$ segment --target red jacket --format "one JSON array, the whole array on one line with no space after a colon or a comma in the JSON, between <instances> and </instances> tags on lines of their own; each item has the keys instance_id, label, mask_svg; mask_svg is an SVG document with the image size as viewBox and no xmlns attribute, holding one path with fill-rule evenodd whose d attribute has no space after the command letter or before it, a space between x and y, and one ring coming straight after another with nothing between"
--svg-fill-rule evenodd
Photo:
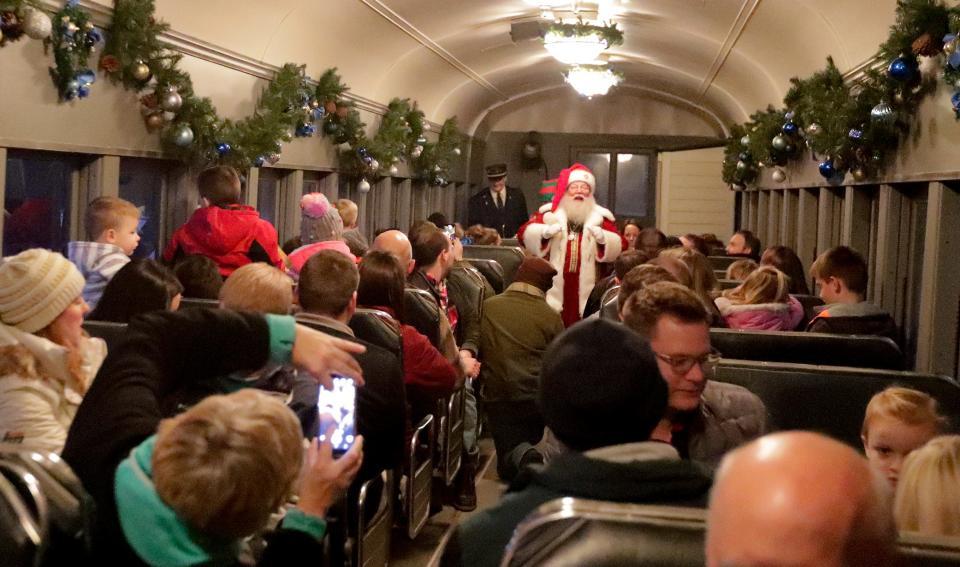
<instances>
[{"instance_id":1,"label":"red jacket","mask_svg":"<svg viewBox=\"0 0 960 567\"><path fill-rule=\"evenodd\" d=\"M188 221L175 232L163 255L164 260L171 262L181 255L201 255L209 257L217 263L221 275L227 277L237 268L255 261L267 262L279 268L284 267L280 255L276 230L268 221L262 220L256 210L247 205L230 205L222 207L214 206L197 209Z\"/></svg>"}]
</instances>

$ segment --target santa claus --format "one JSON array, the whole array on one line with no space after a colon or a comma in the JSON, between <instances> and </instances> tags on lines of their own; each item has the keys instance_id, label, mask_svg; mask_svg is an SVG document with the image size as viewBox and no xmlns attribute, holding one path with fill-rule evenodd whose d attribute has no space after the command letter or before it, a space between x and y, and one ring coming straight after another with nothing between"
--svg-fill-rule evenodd
<instances>
[{"instance_id":1,"label":"santa claus","mask_svg":"<svg viewBox=\"0 0 960 567\"><path fill-rule=\"evenodd\" d=\"M534 217L519 229L517 236L527 250L534 255L547 258L558 272L546 297L548 304L560 313L565 325L569 326L581 319L584 307L597 279L597 262L612 263L626 247L626 243L617 231L612 213L595 202L593 195L596 183L594 174L582 164L574 164L561 172L551 203L542 206Z\"/></svg>"}]
</instances>

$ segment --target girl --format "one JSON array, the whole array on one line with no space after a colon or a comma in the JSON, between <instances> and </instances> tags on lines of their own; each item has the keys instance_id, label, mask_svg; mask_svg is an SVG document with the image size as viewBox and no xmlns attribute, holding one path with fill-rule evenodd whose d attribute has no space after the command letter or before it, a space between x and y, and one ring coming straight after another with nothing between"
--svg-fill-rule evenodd
<instances>
[{"instance_id":1,"label":"girl","mask_svg":"<svg viewBox=\"0 0 960 567\"><path fill-rule=\"evenodd\" d=\"M85 280L73 264L60 254L42 249L31 249L6 259L0 267L0 439L37 450L58 453L62 450L69 428L83 397L106 356L106 343L100 339L88 337L82 328L83 317L90 310L81 295Z\"/></svg>"},{"instance_id":2,"label":"girl","mask_svg":"<svg viewBox=\"0 0 960 567\"><path fill-rule=\"evenodd\" d=\"M960 436L953 435L934 438L921 448L914 451L907 457L895 497L894 513L898 529L930 535L960 536Z\"/></svg>"},{"instance_id":3,"label":"girl","mask_svg":"<svg viewBox=\"0 0 960 567\"><path fill-rule=\"evenodd\" d=\"M747 277L741 285L736 288L724 291L722 295L716 299L715 303L729 328L774 331L790 331L795 329L803 320L803 309L801 304L789 294L789 278L777 269L770 266L761 266Z\"/></svg>"}]
</instances>

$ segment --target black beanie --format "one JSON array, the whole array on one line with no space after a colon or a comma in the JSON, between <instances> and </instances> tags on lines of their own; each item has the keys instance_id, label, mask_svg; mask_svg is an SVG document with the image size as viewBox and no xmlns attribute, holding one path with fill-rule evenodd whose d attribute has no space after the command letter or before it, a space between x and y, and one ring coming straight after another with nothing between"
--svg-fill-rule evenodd
<instances>
[{"instance_id":1,"label":"black beanie","mask_svg":"<svg viewBox=\"0 0 960 567\"><path fill-rule=\"evenodd\" d=\"M573 326L560 335L546 351L541 374L540 404L546 424L561 442L573 450L583 451L606 446L649 440L651 433L663 416L667 405L668 389L649 346L645 340L622 324L598 319L584 321Z\"/></svg>"}]
</instances>

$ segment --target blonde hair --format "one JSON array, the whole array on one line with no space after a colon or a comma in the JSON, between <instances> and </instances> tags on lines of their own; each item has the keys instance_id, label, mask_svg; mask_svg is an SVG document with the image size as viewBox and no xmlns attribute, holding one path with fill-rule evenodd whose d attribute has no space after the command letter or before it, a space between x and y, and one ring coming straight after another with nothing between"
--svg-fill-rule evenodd
<instances>
[{"instance_id":1,"label":"blonde hair","mask_svg":"<svg viewBox=\"0 0 960 567\"><path fill-rule=\"evenodd\" d=\"M267 264L258 262L245 265L234 271L226 280L220 290L219 297L222 307L233 310L284 315L289 314L293 301L293 280L280 270Z\"/></svg>"},{"instance_id":2,"label":"blonde hair","mask_svg":"<svg viewBox=\"0 0 960 567\"><path fill-rule=\"evenodd\" d=\"M733 262L728 266L725 274L726 279L742 281L760 266L758 263L751 259L741 259Z\"/></svg>"},{"instance_id":3,"label":"blonde hair","mask_svg":"<svg viewBox=\"0 0 960 567\"><path fill-rule=\"evenodd\" d=\"M947 425L947 419L939 413L938 402L931 396L923 392L908 388L896 386L891 386L873 396L867 406L861 432L864 437L868 437L870 423L875 419L881 417L891 418L909 425L929 425L937 432L943 431Z\"/></svg>"},{"instance_id":4,"label":"blonde hair","mask_svg":"<svg viewBox=\"0 0 960 567\"><path fill-rule=\"evenodd\" d=\"M687 266L691 274L692 280L691 289L707 303L713 305L713 293L719 286L711 264L704 255L696 250L681 247L662 250L659 255L676 258Z\"/></svg>"},{"instance_id":5,"label":"blonde hair","mask_svg":"<svg viewBox=\"0 0 960 567\"><path fill-rule=\"evenodd\" d=\"M335 205L342 220L343 224L347 227L353 226L357 222L358 214L358 207L356 203L348 199L339 199Z\"/></svg>"},{"instance_id":6,"label":"blonde hair","mask_svg":"<svg viewBox=\"0 0 960 567\"><path fill-rule=\"evenodd\" d=\"M160 498L193 528L206 535L234 539L246 536L263 527L272 513L288 499L300 469L302 458L302 432L297 418L283 403L255 390L244 390L232 394L210 396L182 414L160 422L152 459L154 485Z\"/></svg>"},{"instance_id":7,"label":"blonde hair","mask_svg":"<svg viewBox=\"0 0 960 567\"><path fill-rule=\"evenodd\" d=\"M898 483L894 504L894 515L899 530L918 532L928 535L960 536L960 436L951 435L934 438L924 446L914 451L905 459Z\"/></svg>"},{"instance_id":8,"label":"blonde hair","mask_svg":"<svg viewBox=\"0 0 960 567\"><path fill-rule=\"evenodd\" d=\"M85 228L90 241L99 240L105 231L112 229L119 229L122 218L131 218L137 221L140 217L140 211L133 203L117 197L106 196L96 198L87 205L85 216Z\"/></svg>"},{"instance_id":9,"label":"blonde hair","mask_svg":"<svg viewBox=\"0 0 960 567\"><path fill-rule=\"evenodd\" d=\"M724 291L722 295L728 299L734 304L754 305L768 303L787 303L789 294L789 278L782 272L771 266L761 266L747 276L747 277L738 287Z\"/></svg>"}]
</instances>

